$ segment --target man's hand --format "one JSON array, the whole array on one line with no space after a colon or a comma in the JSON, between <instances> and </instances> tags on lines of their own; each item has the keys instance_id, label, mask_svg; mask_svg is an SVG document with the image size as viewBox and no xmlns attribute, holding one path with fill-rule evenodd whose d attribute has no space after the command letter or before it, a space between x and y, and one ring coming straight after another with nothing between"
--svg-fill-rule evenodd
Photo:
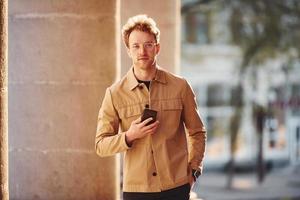
<instances>
[{"instance_id":1,"label":"man's hand","mask_svg":"<svg viewBox=\"0 0 300 200\"><path fill-rule=\"evenodd\" d=\"M190 176L189 177L189 182L191 190L192 190L196 181L193 175L192 175Z\"/></svg>"},{"instance_id":2,"label":"man's hand","mask_svg":"<svg viewBox=\"0 0 300 200\"><path fill-rule=\"evenodd\" d=\"M193 174L193 170L189 165L189 173L190 171L189 176L189 182L191 190L193 189L191 188L193 188L196 181L196 179Z\"/></svg>"},{"instance_id":3,"label":"man's hand","mask_svg":"<svg viewBox=\"0 0 300 200\"><path fill-rule=\"evenodd\" d=\"M131 146L133 141L137 139L142 138L149 134L154 134L157 128L158 128L159 122L157 121L147 126L145 125L153 119L151 118L149 118L140 123L141 119L140 117L132 122L130 127L128 131L125 133L126 137L126 141L129 146Z\"/></svg>"}]
</instances>

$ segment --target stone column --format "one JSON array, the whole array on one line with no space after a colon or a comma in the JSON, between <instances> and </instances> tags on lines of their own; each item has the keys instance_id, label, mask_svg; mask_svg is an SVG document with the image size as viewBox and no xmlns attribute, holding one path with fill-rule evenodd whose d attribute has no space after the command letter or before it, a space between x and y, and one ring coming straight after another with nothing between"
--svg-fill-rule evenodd
<instances>
[{"instance_id":1,"label":"stone column","mask_svg":"<svg viewBox=\"0 0 300 200\"><path fill-rule=\"evenodd\" d=\"M118 22L118 1L106 0L56 0L10 0L9 9L9 104L9 126L10 136L9 141L10 185L10 193L11 199L54 199L58 200L93 199L111 200L118 199L119 187L118 174L116 168L118 162L115 157L103 158L96 156L94 149L94 142L98 112L105 90L116 78L118 51L117 27Z\"/></svg>"},{"instance_id":2,"label":"stone column","mask_svg":"<svg viewBox=\"0 0 300 200\"><path fill-rule=\"evenodd\" d=\"M161 31L161 51L158 57L158 64L162 67L171 72L175 73L179 73L180 51L180 11L180 0L167 0L163 1L159 0L144 1L138 0L121 0L121 27L126 22L128 18L134 15L141 14L146 14L151 17L156 21L158 26ZM124 75L128 70L131 66L131 61L128 56L126 50L125 45L122 45L121 50L121 74Z\"/></svg>"},{"instance_id":3,"label":"stone column","mask_svg":"<svg viewBox=\"0 0 300 200\"><path fill-rule=\"evenodd\" d=\"M0 44L1 42L0 51L0 163L0 173L1 187L1 191L0 195L2 200L9 200L8 187L8 140L7 117L7 62L7 0L4 0L0 2L1 17L0 20Z\"/></svg>"}]
</instances>

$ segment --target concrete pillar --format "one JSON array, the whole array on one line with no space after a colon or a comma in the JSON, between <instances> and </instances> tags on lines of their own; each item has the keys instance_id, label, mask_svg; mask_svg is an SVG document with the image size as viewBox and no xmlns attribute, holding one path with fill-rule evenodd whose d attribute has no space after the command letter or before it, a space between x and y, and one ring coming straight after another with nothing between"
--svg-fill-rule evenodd
<instances>
[{"instance_id":1,"label":"concrete pillar","mask_svg":"<svg viewBox=\"0 0 300 200\"><path fill-rule=\"evenodd\" d=\"M7 117L7 62L7 0L4 0L0 2L1 17L0 15L0 163L1 161L0 168L0 177L1 185L0 196L2 200L9 200L8 187L8 140Z\"/></svg>"},{"instance_id":2,"label":"concrete pillar","mask_svg":"<svg viewBox=\"0 0 300 200\"><path fill-rule=\"evenodd\" d=\"M121 25L125 24L128 18L134 15L141 14L146 14L151 17L156 21L158 26L161 31L161 51L158 57L158 64L162 67L171 72L175 73L179 73L180 51L180 11L180 0L167 0L163 1L159 0L144 1L138 0L121 0ZM127 54L126 50L125 45L122 45L121 50L121 71L122 75L126 74L132 63Z\"/></svg>"},{"instance_id":3,"label":"concrete pillar","mask_svg":"<svg viewBox=\"0 0 300 200\"><path fill-rule=\"evenodd\" d=\"M11 199L50 199L63 200L88 199L107 200L118 199L119 189L119 183L117 171L117 161L115 157L111 157L102 159L96 156L94 149L94 142L98 112L105 89L115 80L117 71L118 45L117 33L118 15L118 1L106 0L65 0L61 1L45 0L10 0L9 5L9 112L9 136L10 192Z\"/></svg>"}]
</instances>

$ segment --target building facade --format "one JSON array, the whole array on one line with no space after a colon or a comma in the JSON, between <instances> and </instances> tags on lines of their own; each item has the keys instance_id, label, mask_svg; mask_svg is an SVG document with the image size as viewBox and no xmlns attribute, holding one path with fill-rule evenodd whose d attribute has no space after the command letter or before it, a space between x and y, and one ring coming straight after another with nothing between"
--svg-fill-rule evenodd
<instances>
[{"instance_id":1,"label":"building facade","mask_svg":"<svg viewBox=\"0 0 300 200\"><path fill-rule=\"evenodd\" d=\"M299 101L300 71L299 60L295 59L286 67L287 57L282 55L278 57L270 59L258 66L250 65L241 75L240 68L243 57L242 48L233 44L230 28L230 7L221 7L214 3L198 3L192 0L183 0L182 4L181 51L181 74L191 82L197 97L200 110L208 129L208 141L205 162L208 167L225 167L230 157L230 121L234 114L236 109L234 101L240 95L237 91L238 85L242 86L243 106L240 124L238 131L235 157L239 166L250 166L254 169L258 152L257 116L255 110L256 106L262 107L264 111L263 124L263 155L268 167L273 167L287 161L292 163L299 162L299 133L300 120L299 109L300 105Z\"/></svg>"}]
</instances>

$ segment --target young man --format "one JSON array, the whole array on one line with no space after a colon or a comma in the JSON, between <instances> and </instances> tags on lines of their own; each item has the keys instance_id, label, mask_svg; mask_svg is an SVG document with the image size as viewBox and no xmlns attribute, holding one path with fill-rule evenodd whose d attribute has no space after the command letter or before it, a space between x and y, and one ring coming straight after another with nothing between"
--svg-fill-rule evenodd
<instances>
[{"instance_id":1,"label":"young man","mask_svg":"<svg viewBox=\"0 0 300 200\"><path fill-rule=\"evenodd\" d=\"M160 32L153 20L145 15L138 15L129 19L122 29L123 38L129 56L132 60L133 65L125 77L107 89L99 114L95 145L96 151L99 156L110 156L120 152L124 152L124 165L123 196L124 200L153 200L157 199L172 200L188 200L191 187L196 179L201 174L206 140L206 132L202 121L197 112L197 107L194 94L190 86L184 79L165 71L157 65L156 59L160 49ZM154 110L155 115L142 121L144 110ZM185 129L189 135L187 140Z\"/></svg>"}]
</instances>

